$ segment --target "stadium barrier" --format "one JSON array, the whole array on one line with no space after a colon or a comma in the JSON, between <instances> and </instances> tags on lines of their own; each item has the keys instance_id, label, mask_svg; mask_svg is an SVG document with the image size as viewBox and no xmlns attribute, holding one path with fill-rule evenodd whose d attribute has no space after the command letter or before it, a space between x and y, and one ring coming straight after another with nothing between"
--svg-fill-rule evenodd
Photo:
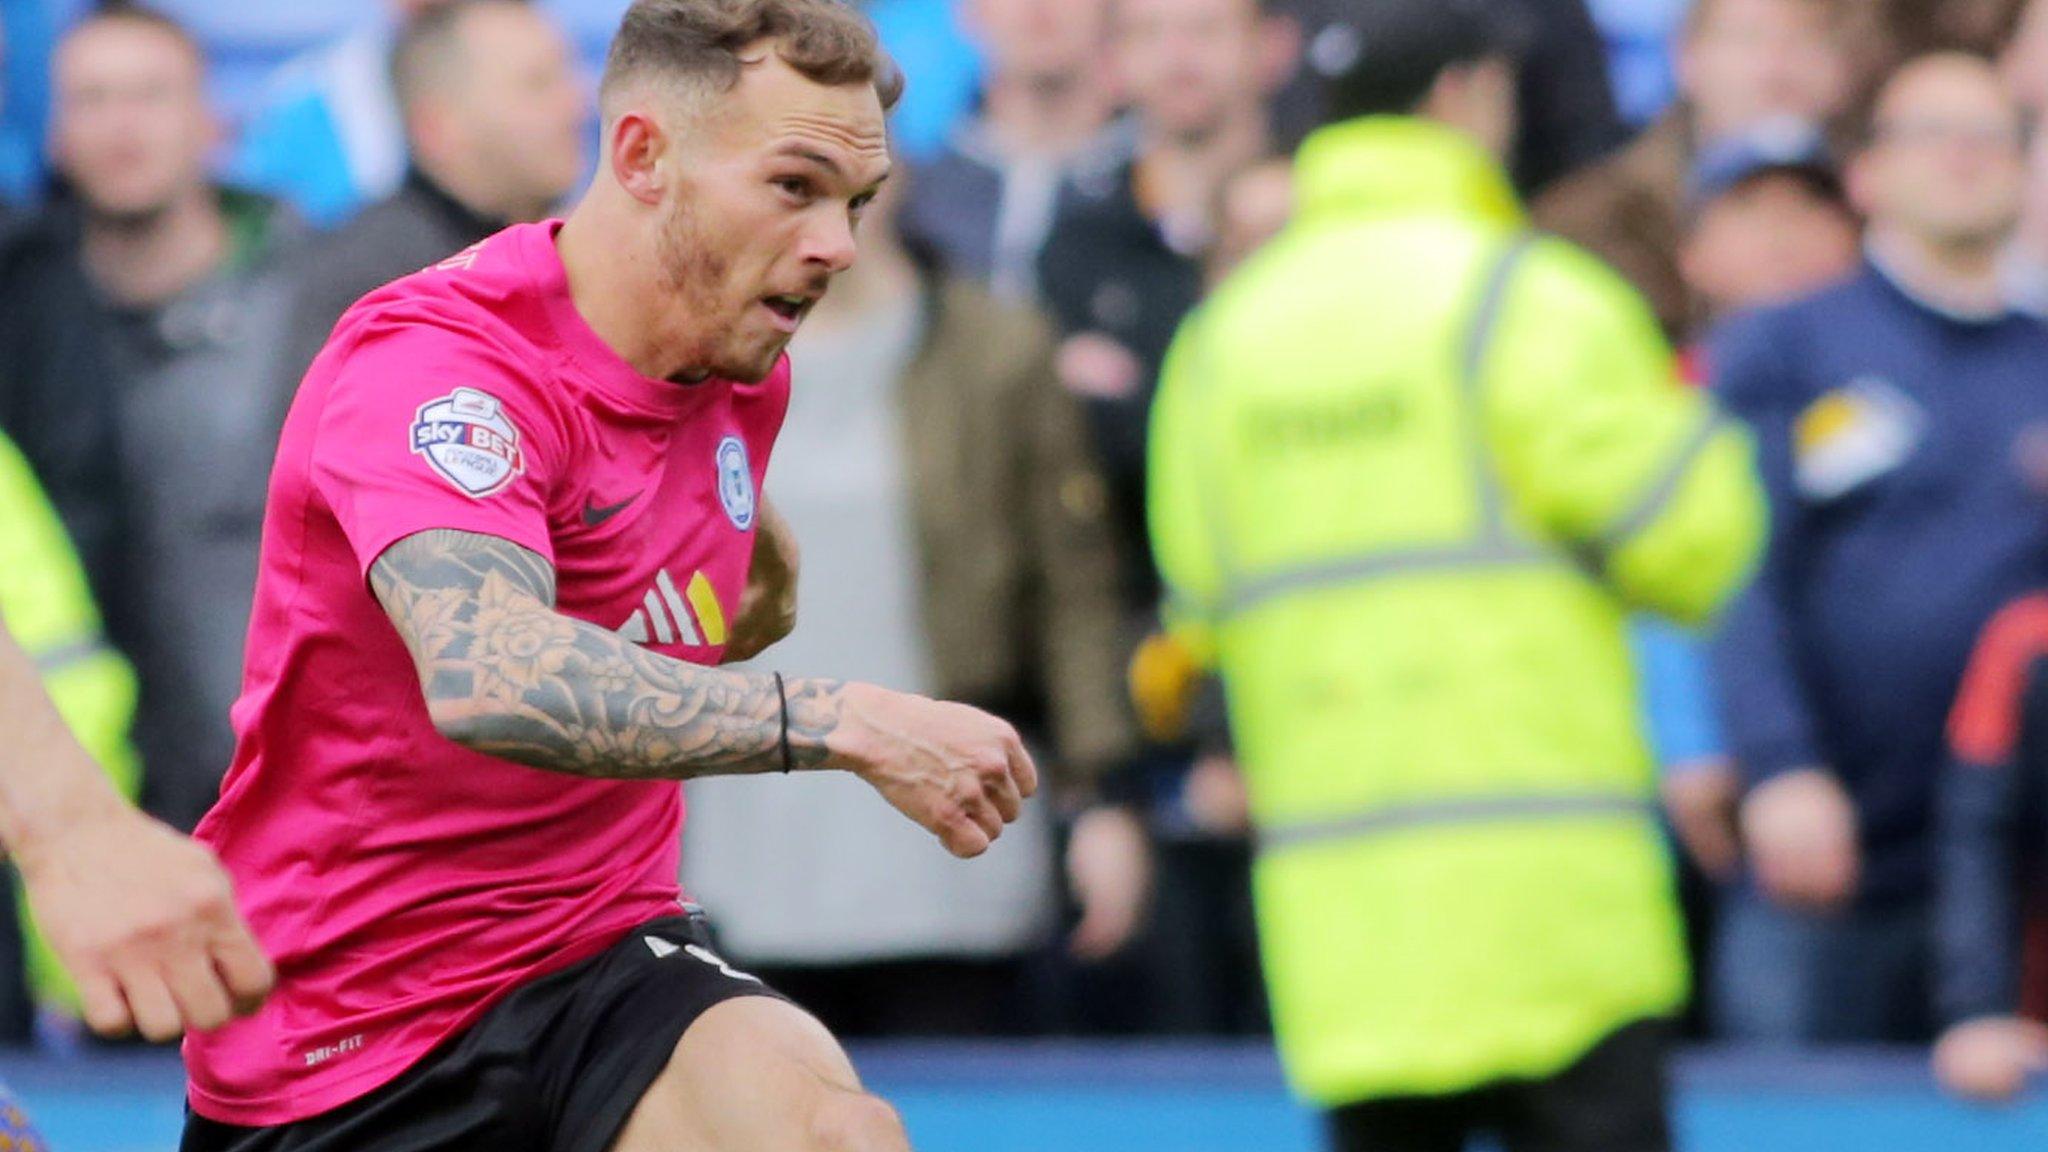
<instances>
[{"instance_id":1,"label":"stadium barrier","mask_svg":"<svg viewBox=\"0 0 2048 1152\"><path fill-rule=\"evenodd\" d=\"M1318 1152L1317 1119L1288 1098L1271 1052L1260 1045L1135 1041L1107 1044L1050 1041L995 1044L888 1043L856 1048L855 1060L867 1082L901 1107L919 1152ZM1993 1110L1960 1105L1939 1095L1918 1051L1801 1052L1711 1049L1688 1053L1679 1064L1681 1148L1688 1152L2032 1152L2048 1147L2048 1096ZM174 1147L181 1116L179 1064L166 1053L138 1052L63 1059L43 1057L0 1058L0 1076L31 1109L57 1152L163 1152Z\"/></svg>"}]
</instances>

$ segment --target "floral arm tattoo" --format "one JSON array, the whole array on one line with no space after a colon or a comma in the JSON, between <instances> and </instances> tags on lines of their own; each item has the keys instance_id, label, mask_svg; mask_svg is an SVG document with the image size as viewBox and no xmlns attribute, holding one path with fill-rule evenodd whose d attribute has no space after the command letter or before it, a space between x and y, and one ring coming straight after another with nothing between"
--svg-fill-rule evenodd
<instances>
[{"instance_id":1,"label":"floral arm tattoo","mask_svg":"<svg viewBox=\"0 0 2048 1152\"><path fill-rule=\"evenodd\" d=\"M611 632L554 611L555 573L543 557L501 538L454 530L429 530L405 538L384 552L370 570L372 588L412 655L435 726L452 739L478 751L537 767L588 777L650 779L752 773L783 768L781 700L773 677L697 666L652 653ZM827 758L825 740L839 724L840 706L836 681L792 679L787 688L793 767L822 768Z\"/></svg>"}]
</instances>

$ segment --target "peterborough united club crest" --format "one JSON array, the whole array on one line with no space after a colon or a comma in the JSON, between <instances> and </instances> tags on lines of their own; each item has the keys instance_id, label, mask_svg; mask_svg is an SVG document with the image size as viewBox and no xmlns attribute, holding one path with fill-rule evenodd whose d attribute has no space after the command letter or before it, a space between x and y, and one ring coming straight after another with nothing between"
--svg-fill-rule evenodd
<instances>
[{"instance_id":1,"label":"peterborough united club crest","mask_svg":"<svg viewBox=\"0 0 2048 1152\"><path fill-rule=\"evenodd\" d=\"M743 533L751 528L755 518L755 492L746 447L738 436L727 436L719 444L716 457L718 488L723 507L733 525Z\"/></svg>"},{"instance_id":2,"label":"peterborough united club crest","mask_svg":"<svg viewBox=\"0 0 2048 1152\"><path fill-rule=\"evenodd\" d=\"M437 472L471 498L481 499L498 493L523 471L520 435L494 396L469 388L458 388L451 394L421 406L412 427L412 451L424 457Z\"/></svg>"}]
</instances>

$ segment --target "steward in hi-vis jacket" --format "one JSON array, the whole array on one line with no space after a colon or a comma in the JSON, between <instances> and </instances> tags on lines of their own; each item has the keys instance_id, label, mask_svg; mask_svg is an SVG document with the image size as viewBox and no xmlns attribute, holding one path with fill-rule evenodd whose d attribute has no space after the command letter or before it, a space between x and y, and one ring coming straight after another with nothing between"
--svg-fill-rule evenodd
<instances>
[{"instance_id":1,"label":"steward in hi-vis jacket","mask_svg":"<svg viewBox=\"0 0 2048 1152\"><path fill-rule=\"evenodd\" d=\"M1497 1099L1569 1076L1638 1080L1618 1097L1642 1114L1637 1126L1572 1128L1550 1148L1662 1147L1662 1046L1638 1035L1682 1006L1689 983L1626 628L1638 609L1699 622L1740 588L1763 543L1766 517L1749 436L1680 380L1652 314L1615 273L1563 242L1531 235L1489 142L1488 69L1512 73L1489 39L1431 39L1440 55L1424 86L1389 105L1384 70L1368 77L1349 111L1415 110L1416 115L1355 115L1310 137L1297 159L1297 219L1186 322L1168 359L1151 431L1149 514L1175 635L1222 674L1258 837L1254 889L1279 1046L1296 1091L1337 1114L1362 1103L1419 1098L1453 1104L1451 1123L1497 1128L1545 1111ZM1457 7L1417 1L1406 35L1464 21Z\"/></svg>"}]
</instances>

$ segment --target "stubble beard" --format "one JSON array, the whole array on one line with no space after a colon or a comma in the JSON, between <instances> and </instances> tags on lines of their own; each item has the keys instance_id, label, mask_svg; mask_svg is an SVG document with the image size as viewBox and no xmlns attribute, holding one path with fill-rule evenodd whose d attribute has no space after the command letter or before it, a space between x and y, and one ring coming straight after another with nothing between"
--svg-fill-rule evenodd
<instances>
[{"instance_id":1,"label":"stubble beard","mask_svg":"<svg viewBox=\"0 0 2048 1152\"><path fill-rule=\"evenodd\" d=\"M729 263L711 247L699 217L686 199L679 199L670 210L658 237L657 254L663 287L671 297L676 314L684 317L683 324L694 330L687 348L687 363L690 368L706 370L719 377L732 377L735 366L724 361L736 318L723 315L720 295L729 275Z\"/></svg>"}]
</instances>

